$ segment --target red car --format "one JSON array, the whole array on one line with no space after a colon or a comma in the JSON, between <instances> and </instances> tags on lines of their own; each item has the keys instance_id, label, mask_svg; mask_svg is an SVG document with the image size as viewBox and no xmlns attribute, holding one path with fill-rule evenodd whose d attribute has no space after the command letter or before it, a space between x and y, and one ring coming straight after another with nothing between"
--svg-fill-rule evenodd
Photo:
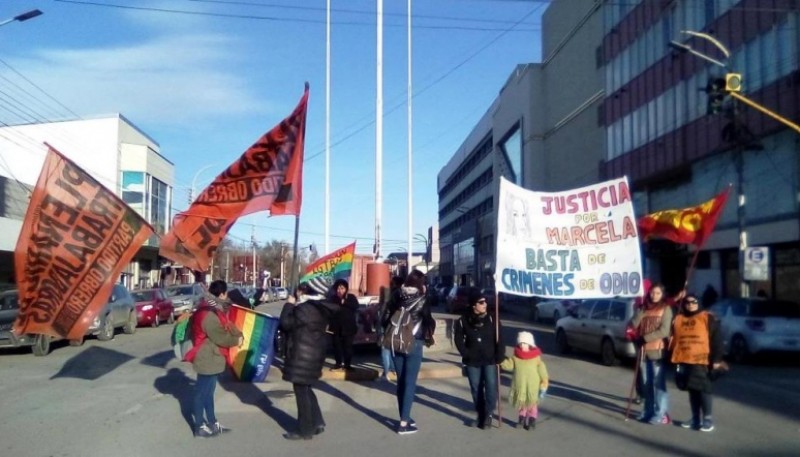
<instances>
[{"instance_id":1,"label":"red car","mask_svg":"<svg viewBox=\"0 0 800 457\"><path fill-rule=\"evenodd\" d=\"M172 301L166 297L166 293L160 288L154 289L138 290L131 292L135 305L139 327L140 326L150 325L157 328L162 322L166 322L170 324L174 323L174 306Z\"/></svg>"}]
</instances>

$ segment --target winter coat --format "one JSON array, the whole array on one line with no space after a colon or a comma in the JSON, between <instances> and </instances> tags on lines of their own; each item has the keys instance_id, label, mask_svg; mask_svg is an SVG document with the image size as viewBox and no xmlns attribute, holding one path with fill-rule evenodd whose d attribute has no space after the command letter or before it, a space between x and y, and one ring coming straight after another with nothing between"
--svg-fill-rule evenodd
<instances>
[{"instance_id":1,"label":"winter coat","mask_svg":"<svg viewBox=\"0 0 800 457\"><path fill-rule=\"evenodd\" d=\"M684 311L684 315L690 317L703 313L707 313L708 323L706 331L708 332L709 352L708 360L700 364L694 364L682 363L681 370L685 370L686 384L687 389L706 392L710 392L712 383L709 377L709 370L713 364L722 362L723 353L723 342L721 333L719 330L719 322L712 314L705 311L697 311L694 313L688 313ZM682 331L679 326L673 326L673 336L670 342L671 350L680 341ZM681 376L677 372L675 376Z\"/></svg>"},{"instance_id":2,"label":"winter coat","mask_svg":"<svg viewBox=\"0 0 800 457\"><path fill-rule=\"evenodd\" d=\"M357 333L356 315L358 311L359 305L357 298L352 294L347 293L344 300L335 295L330 299L333 304L338 307L338 312L331 318L330 329L335 335L351 336Z\"/></svg>"},{"instance_id":3,"label":"winter coat","mask_svg":"<svg viewBox=\"0 0 800 457\"><path fill-rule=\"evenodd\" d=\"M414 325L417 330L414 334L415 338L419 340L423 340L427 343L432 343L433 335L435 331L435 321L432 316L430 308L426 298L416 288L404 286L395 291L384 312L381 319L381 323L384 329L388 328L391 319L394 314L401 306L410 310L409 314ZM415 304L421 300L420 304Z\"/></svg>"},{"instance_id":4,"label":"winter coat","mask_svg":"<svg viewBox=\"0 0 800 457\"><path fill-rule=\"evenodd\" d=\"M215 311L216 303L210 299L204 304L198 307L190 323L195 341L198 341L201 332L207 336L200 345L192 362L193 369L200 375L213 375L222 373L226 365L226 348L237 346L242 333L230 323L224 325Z\"/></svg>"},{"instance_id":5,"label":"winter coat","mask_svg":"<svg viewBox=\"0 0 800 457\"><path fill-rule=\"evenodd\" d=\"M506 358L501 364L501 369L508 371L513 371L512 380L509 397L509 402L516 408L529 407L538 404L538 399L540 388L547 388L549 381L548 371L540 355L530 359L522 359L515 356L510 358Z\"/></svg>"},{"instance_id":6,"label":"winter coat","mask_svg":"<svg viewBox=\"0 0 800 457\"><path fill-rule=\"evenodd\" d=\"M650 331L646 331L640 326L643 322L648 313L656 309L656 307L640 309L636 313L631 321L630 325L637 330L640 336L645 342L645 355L650 360L659 360L663 359L665 344L664 346L663 341L669 337L672 322L673 314L672 308L666 300L661 304L657 306L663 307L663 312L657 325ZM651 350L649 347L657 342L661 342L658 346L654 346Z\"/></svg>"},{"instance_id":7,"label":"winter coat","mask_svg":"<svg viewBox=\"0 0 800 457\"><path fill-rule=\"evenodd\" d=\"M498 364L504 359L505 350L503 344L497 341L496 337L497 333L494 318L486 312L482 316L476 315L471 309L456 322L454 330L454 338L455 344L462 358L462 363L467 366L476 367Z\"/></svg>"},{"instance_id":8,"label":"winter coat","mask_svg":"<svg viewBox=\"0 0 800 457\"><path fill-rule=\"evenodd\" d=\"M297 304L287 303L282 310L280 318L280 329L286 333L286 356L284 360L283 375L283 380L296 384L311 385L321 377L327 348L327 330L331 317L336 311L333 304L326 302L323 296L302 296Z\"/></svg>"}]
</instances>

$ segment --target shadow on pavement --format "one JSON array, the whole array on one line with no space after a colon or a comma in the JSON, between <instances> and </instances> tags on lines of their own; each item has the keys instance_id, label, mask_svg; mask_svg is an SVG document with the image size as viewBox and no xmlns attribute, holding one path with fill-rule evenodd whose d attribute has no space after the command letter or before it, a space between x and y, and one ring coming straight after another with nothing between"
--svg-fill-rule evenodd
<instances>
[{"instance_id":1,"label":"shadow on pavement","mask_svg":"<svg viewBox=\"0 0 800 457\"><path fill-rule=\"evenodd\" d=\"M227 372L220 377L220 386L227 391L235 394L241 403L248 405L255 406L274 421L287 432L292 432L296 430L296 418L282 410L274 406L269 396L284 396L293 395L292 391L272 391L268 393L263 392L256 384L236 381Z\"/></svg>"},{"instance_id":2,"label":"shadow on pavement","mask_svg":"<svg viewBox=\"0 0 800 457\"><path fill-rule=\"evenodd\" d=\"M318 383L314 385L315 389L328 394L340 400L379 423L394 431L396 421L389 417L383 415L365 405L357 402L341 390L328 383ZM394 395L394 390L393 386L386 382L376 383L376 389Z\"/></svg>"},{"instance_id":3,"label":"shadow on pavement","mask_svg":"<svg viewBox=\"0 0 800 457\"><path fill-rule=\"evenodd\" d=\"M82 351L68 360L57 373L49 379L64 378L74 378L88 380L95 380L109 373L130 360L135 358L127 354L113 350L99 347L91 347Z\"/></svg>"},{"instance_id":4,"label":"shadow on pavement","mask_svg":"<svg viewBox=\"0 0 800 457\"><path fill-rule=\"evenodd\" d=\"M166 368L167 363L175 357L175 352L171 350L167 350L149 356L141 360L142 364L159 368Z\"/></svg>"},{"instance_id":5,"label":"shadow on pavement","mask_svg":"<svg viewBox=\"0 0 800 457\"><path fill-rule=\"evenodd\" d=\"M194 380L190 378L181 370L177 368L170 368L166 374L156 379L153 385L159 393L172 396L178 401L181 413L191 434L194 428L192 407L194 384Z\"/></svg>"}]
</instances>

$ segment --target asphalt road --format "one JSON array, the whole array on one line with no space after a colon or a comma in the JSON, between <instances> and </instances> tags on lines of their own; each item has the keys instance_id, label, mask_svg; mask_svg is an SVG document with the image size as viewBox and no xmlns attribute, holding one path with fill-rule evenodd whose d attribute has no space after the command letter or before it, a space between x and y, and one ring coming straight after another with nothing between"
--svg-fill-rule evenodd
<instances>
[{"instance_id":1,"label":"asphalt road","mask_svg":"<svg viewBox=\"0 0 800 457\"><path fill-rule=\"evenodd\" d=\"M235 431L218 438L194 439L187 421L194 375L189 365L175 360L169 345L170 326L138 329L135 335L118 334L110 343L89 339L82 348L57 343L48 357L35 357L27 350L0 350L0 456L86 457L97 456L291 456L304 455L363 456L375 453L381 456L518 456L535 454L545 456L620 456L667 455L698 456L800 456L800 362L774 359L752 365L734 365L732 373L716 383L715 414L717 429L712 434L685 430L675 426L653 426L622 420L632 372L629 366L603 367L591 356L576 355L565 357L555 355L551 326L507 319L504 323L508 342L520 328L533 329L551 375L551 390L541 405L539 425L534 432L514 429L509 418L502 428L486 431L470 428L471 402L465 378L421 380L413 415L422 430L413 436L395 435L396 409L392 383L333 381L319 384L318 397L328 426L325 433L311 441L287 442L281 435L294 427L295 407L290 385L271 374L267 383L252 385L225 379L217 389L216 406L218 419ZM677 420L689 418L688 395L671 387L671 414ZM360 362L377 361L376 351L359 350ZM508 405L503 404L504 415L510 417Z\"/></svg>"}]
</instances>

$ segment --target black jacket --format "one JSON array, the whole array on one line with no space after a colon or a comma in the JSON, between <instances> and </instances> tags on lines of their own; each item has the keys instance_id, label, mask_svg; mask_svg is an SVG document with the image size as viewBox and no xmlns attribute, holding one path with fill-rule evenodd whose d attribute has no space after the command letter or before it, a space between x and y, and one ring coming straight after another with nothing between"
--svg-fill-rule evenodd
<instances>
[{"instance_id":1,"label":"black jacket","mask_svg":"<svg viewBox=\"0 0 800 457\"><path fill-rule=\"evenodd\" d=\"M457 348L462 357L462 364L474 367L498 364L504 359L505 349L502 343L497 341L496 337L497 333L494 318L488 313L478 317L471 309L456 322L454 330L454 340Z\"/></svg>"},{"instance_id":2,"label":"black jacket","mask_svg":"<svg viewBox=\"0 0 800 457\"><path fill-rule=\"evenodd\" d=\"M280 318L280 329L286 333L286 354L283 370L283 380L297 384L312 384L321 377L327 349L327 338L326 329L335 310L332 304L326 302L322 296L301 297L306 300L293 304L287 303L282 310Z\"/></svg>"},{"instance_id":3,"label":"black jacket","mask_svg":"<svg viewBox=\"0 0 800 457\"><path fill-rule=\"evenodd\" d=\"M412 321L416 324L422 322L414 336L417 339L426 341L426 343L431 343L435 329L435 321L432 316L429 304L424 296L415 288L410 288L402 287L395 291L384 312L381 318L381 325L385 329L389 326L391 318L397 309L402 306L408 308L421 299L422 303L411 309L410 314Z\"/></svg>"},{"instance_id":4,"label":"black jacket","mask_svg":"<svg viewBox=\"0 0 800 457\"><path fill-rule=\"evenodd\" d=\"M346 294L345 298L341 300L334 294L330 299L334 306L338 307L338 312L331 318L330 329L334 334L348 336L357 334L356 315L358 311L359 305L357 298L352 294Z\"/></svg>"}]
</instances>

